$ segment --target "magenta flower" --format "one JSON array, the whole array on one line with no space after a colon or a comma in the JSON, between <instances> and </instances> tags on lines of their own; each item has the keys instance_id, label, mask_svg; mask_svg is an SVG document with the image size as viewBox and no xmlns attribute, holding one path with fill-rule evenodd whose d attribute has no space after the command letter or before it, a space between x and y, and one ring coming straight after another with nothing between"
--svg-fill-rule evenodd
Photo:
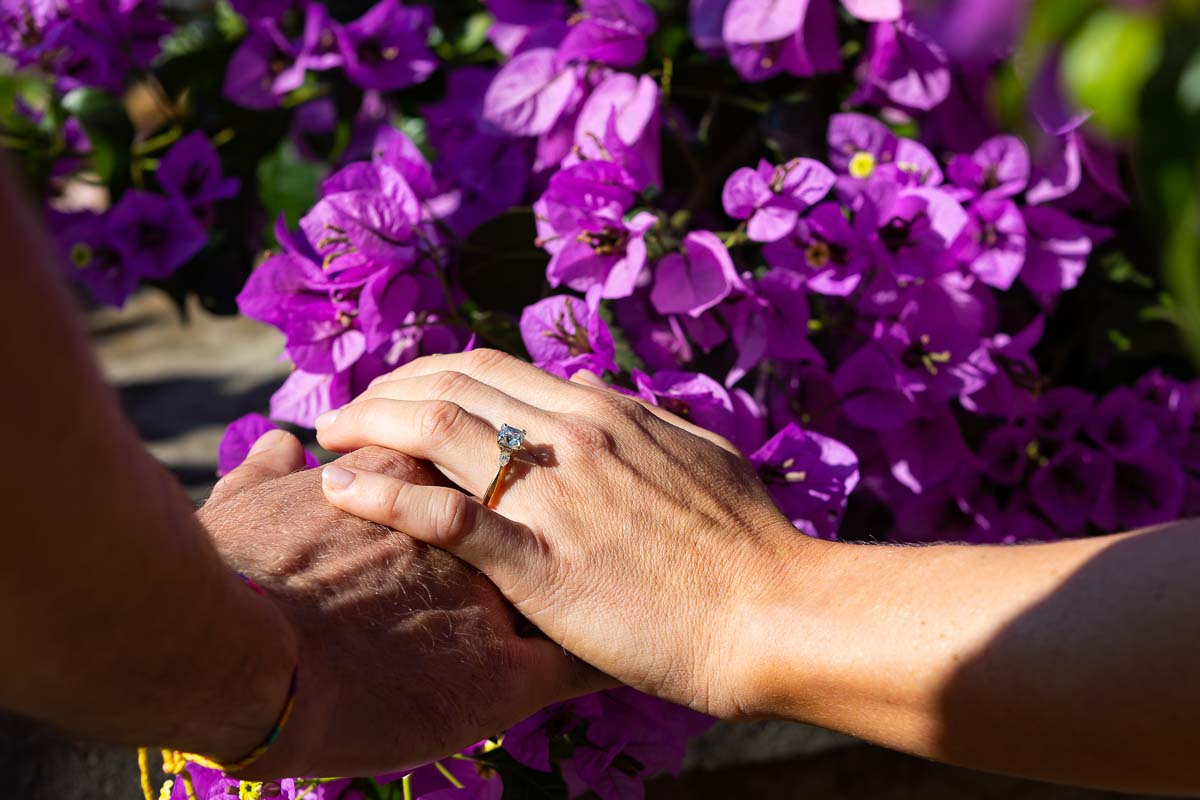
<instances>
[{"instance_id":1,"label":"magenta flower","mask_svg":"<svg viewBox=\"0 0 1200 800\"><path fill-rule=\"evenodd\" d=\"M754 169L744 167L737 170L727 179L722 192L722 203L727 214L735 219L748 219L746 233L753 241L774 242L786 237L794 228L801 212L823 199L834 185L835 176L829 168L817 161L805 158L795 158L777 167L764 160Z\"/></svg>"},{"instance_id":2,"label":"magenta flower","mask_svg":"<svg viewBox=\"0 0 1200 800\"><path fill-rule=\"evenodd\" d=\"M851 99L852 104L876 100L905 110L926 111L938 105L948 96L951 86L951 76L946 57L941 47L905 19L894 22L882 22L872 26L868 39L868 46L861 87Z\"/></svg>"},{"instance_id":3,"label":"magenta flower","mask_svg":"<svg viewBox=\"0 0 1200 800\"><path fill-rule=\"evenodd\" d=\"M1106 530L1129 530L1162 523L1178 518L1184 501L1185 477L1178 461L1160 452L1147 451L1136 456L1116 461L1113 467L1110 491L1100 497L1090 516L1092 521Z\"/></svg>"},{"instance_id":4,"label":"magenta flower","mask_svg":"<svg viewBox=\"0 0 1200 800\"><path fill-rule=\"evenodd\" d=\"M748 395L737 390L731 392L714 379L701 373L661 371L651 377L635 369L633 377L638 394L643 398L691 422L725 437L744 450L752 449L761 444L764 431L762 415Z\"/></svg>"},{"instance_id":5,"label":"magenta flower","mask_svg":"<svg viewBox=\"0 0 1200 800\"><path fill-rule=\"evenodd\" d=\"M881 432L880 441L889 462L892 477L916 495L927 492L961 471L971 458L958 424L947 405L931 405L903 427Z\"/></svg>"},{"instance_id":6,"label":"magenta flower","mask_svg":"<svg viewBox=\"0 0 1200 800\"><path fill-rule=\"evenodd\" d=\"M660 122L659 115L660 93L657 83L648 76L635 77L626 73L614 73L597 85L581 108L574 129L574 150L577 159L588 160L604 159L616 161L633 177L639 189L662 184L660 161ZM569 158L565 165L573 163Z\"/></svg>"},{"instance_id":7,"label":"magenta flower","mask_svg":"<svg viewBox=\"0 0 1200 800\"><path fill-rule=\"evenodd\" d=\"M1014 202L991 195L984 195L968 208L968 219L955 245L956 253L985 284L1001 290L1009 289L1024 266L1026 249L1026 224L1020 210Z\"/></svg>"},{"instance_id":8,"label":"magenta flower","mask_svg":"<svg viewBox=\"0 0 1200 800\"><path fill-rule=\"evenodd\" d=\"M305 72L304 67L297 62L297 51L281 32L273 18L261 18L250 22L247 35L230 59L224 80L223 95L234 104L253 109L268 109L278 107L284 97L303 83Z\"/></svg>"},{"instance_id":9,"label":"magenta flower","mask_svg":"<svg viewBox=\"0 0 1200 800\"><path fill-rule=\"evenodd\" d=\"M217 201L235 196L241 187L238 178L223 178L220 158L208 138L201 131L194 131L176 142L161 159L156 174L159 184L167 194L179 199L188 205L195 213Z\"/></svg>"},{"instance_id":10,"label":"magenta flower","mask_svg":"<svg viewBox=\"0 0 1200 800\"><path fill-rule=\"evenodd\" d=\"M779 2L775 0L731 0L724 14L722 36L729 48L731 63L743 78L750 81L760 81L782 72L802 76L838 70L841 64L836 33L836 17L832 0L798 0L794 2Z\"/></svg>"},{"instance_id":11,"label":"magenta flower","mask_svg":"<svg viewBox=\"0 0 1200 800\"><path fill-rule=\"evenodd\" d=\"M520 330L525 345L536 365L561 377L568 378L582 368L597 374L620 371L614 359L615 351L614 341L607 325L594 307L577 298L564 295L556 295L542 300L525 308L520 319Z\"/></svg>"},{"instance_id":12,"label":"magenta flower","mask_svg":"<svg viewBox=\"0 0 1200 800\"><path fill-rule=\"evenodd\" d=\"M637 212L629 220L624 219L634 200L632 177L617 165L603 161L589 161L561 170L552 177L546 191L534 206L538 224L539 242L551 255L546 276L552 286L566 285L580 292L596 291L604 298L628 297L639 283L646 263L645 233L656 223L656 217L648 212Z\"/></svg>"},{"instance_id":13,"label":"magenta flower","mask_svg":"<svg viewBox=\"0 0 1200 800\"><path fill-rule=\"evenodd\" d=\"M1092 247L1092 239L1087 229L1080 223L1061 211L1046 206L1025 206L1022 212L1028 231L1028 242L1025 263L1019 278L1032 292L1043 298L1052 299L1062 292L1074 288L1085 270Z\"/></svg>"},{"instance_id":14,"label":"magenta flower","mask_svg":"<svg viewBox=\"0 0 1200 800\"><path fill-rule=\"evenodd\" d=\"M261 414L251 413L237 419L227 427L218 448L218 475L223 477L242 463L257 440L264 434L273 430L279 430L277 426ZM319 462L313 454L305 452L306 465L310 468L319 466Z\"/></svg>"},{"instance_id":15,"label":"magenta flower","mask_svg":"<svg viewBox=\"0 0 1200 800\"><path fill-rule=\"evenodd\" d=\"M139 190L130 190L125 193L107 217L116 249L121 253L126 269L140 277L156 279L167 278L201 249L207 241L207 235L182 201Z\"/></svg>"},{"instance_id":16,"label":"magenta flower","mask_svg":"<svg viewBox=\"0 0 1200 800\"><path fill-rule=\"evenodd\" d=\"M967 190L974 195L988 194L1000 197L1010 197L1018 194L1026 188L1030 174L1030 160L1028 150L1019 138L1002 134L985 142L970 155L957 155L950 162L948 172L954 184Z\"/></svg>"},{"instance_id":17,"label":"magenta flower","mask_svg":"<svg viewBox=\"0 0 1200 800\"><path fill-rule=\"evenodd\" d=\"M773 267L792 270L802 276L809 291L830 296L849 296L859 285L863 276L871 267L871 250L864 236L850 225L838 203L828 202L814 207L806 216L802 217L790 235L778 241L767 244L763 249L764 259Z\"/></svg>"},{"instance_id":18,"label":"magenta flower","mask_svg":"<svg viewBox=\"0 0 1200 800\"><path fill-rule=\"evenodd\" d=\"M546 21L562 18L566 11L565 3L561 0L486 0L485 4L497 20L513 25L528 26L537 25Z\"/></svg>"},{"instance_id":19,"label":"magenta flower","mask_svg":"<svg viewBox=\"0 0 1200 800\"><path fill-rule=\"evenodd\" d=\"M894 21L900 18L903 12L903 5L902 0L841 0L842 4L849 13L861 20L872 22Z\"/></svg>"},{"instance_id":20,"label":"magenta flower","mask_svg":"<svg viewBox=\"0 0 1200 800\"><path fill-rule=\"evenodd\" d=\"M1097 445L1116 460L1133 460L1158 445L1158 428L1151 408L1140 399L1131 388L1120 386L1107 393L1092 411L1085 425L1086 432Z\"/></svg>"},{"instance_id":21,"label":"magenta flower","mask_svg":"<svg viewBox=\"0 0 1200 800\"><path fill-rule=\"evenodd\" d=\"M956 200L947 193L935 188L904 189L889 182L869 184L866 188L864 205L858 214L863 218L855 224L866 230L874 230L873 246L877 262L895 276L907 278L928 278L950 269L954 263L949 250L968 222L968 216Z\"/></svg>"},{"instance_id":22,"label":"magenta flower","mask_svg":"<svg viewBox=\"0 0 1200 800\"><path fill-rule=\"evenodd\" d=\"M682 253L671 253L663 257L656 267L655 280L650 296L652 304L661 314L685 314L696 317L720 303L736 289L744 289L744 285L725 246L717 236L707 231L691 231L684 239Z\"/></svg>"},{"instance_id":23,"label":"magenta flower","mask_svg":"<svg viewBox=\"0 0 1200 800\"><path fill-rule=\"evenodd\" d=\"M979 461L982 472L990 479L1003 486L1015 486L1021 483L1031 462L1029 450L1034 441L1031 432L1021 427L1006 425L995 429L988 434L979 450Z\"/></svg>"},{"instance_id":24,"label":"magenta flower","mask_svg":"<svg viewBox=\"0 0 1200 800\"><path fill-rule=\"evenodd\" d=\"M120 308L137 287L140 276L129 269L119 248L110 221L111 216L83 212L58 218L55 225L56 237L65 264L71 277L86 287L97 301Z\"/></svg>"},{"instance_id":25,"label":"magenta flower","mask_svg":"<svg viewBox=\"0 0 1200 800\"><path fill-rule=\"evenodd\" d=\"M483 100L482 119L500 130L515 136L536 136L548 132L563 113L576 88L576 78L573 70L560 67L556 49L543 47L527 50L517 55L501 68L489 86Z\"/></svg>"},{"instance_id":26,"label":"magenta flower","mask_svg":"<svg viewBox=\"0 0 1200 800\"><path fill-rule=\"evenodd\" d=\"M1091 414L1094 398L1088 392L1072 387L1058 387L1045 392L1038 400L1032 421L1033 430L1038 438L1058 442L1070 440L1075 437Z\"/></svg>"},{"instance_id":27,"label":"magenta flower","mask_svg":"<svg viewBox=\"0 0 1200 800\"><path fill-rule=\"evenodd\" d=\"M748 296L737 303L729 314L733 340L737 350L736 360L726 379L726 385L731 386L735 384L764 358L786 361L800 361L821 362L821 356L808 340L809 305L802 277L790 271L776 269L753 281L749 288Z\"/></svg>"},{"instance_id":28,"label":"magenta flower","mask_svg":"<svg viewBox=\"0 0 1200 800\"><path fill-rule=\"evenodd\" d=\"M333 20L324 3L313 1L306 3L304 10L304 27L297 62L298 66L306 70L321 71L342 67L345 61L340 43L345 36L343 26Z\"/></svg>"},{"instance_id":29,"label":"magenta flower","mask_svg":"<svg viewBox=\"0 0 1200 800\"><path fill-rule=\"evenodd\" d=\"M560 63L565 64L577 61L596 62L616 67L630 67L640 62L645 53L647 38L657 30L657 19L652 9L642 0L582 0L579 13L572 19L571 27L559 47L558 58Z\"/></svg>"},{"instance_id":30,"label":"magenta flower","mask_svg":"<svg viewBox=\"0 0 1200 800\"><path fill-rule=\"evenodd\" d=\"M436 69L436 60L425 44L432 24L432 11L427 7L407 7L398 0L380 0L358 19L337 31L346 76L360 88L393 91L423 82Z\"/></svg>"},{"instance_id":31,"label":"magenta flower","mask_svg":"<svg viewBox=\"0 0 1200 800\"><path fill-rule=\"evenodd\" d=\"M790 423L751 455L750 459L783 513L790 518L795 526L807 535L829 539L835 538L848 497L859 482L858 458L851 449L837 440L806 430Z\"/></svg>"},{"instance_id":32,"label":"magenta flower","mask_svg":"<svg viewBox=\"0 0 1200 800\"><path fill-rule=\"evenodd\" d=\"M1031 497L1034 503L1061 532L1068 535L1081 533L1089 517L1110 500L1108 496L1113 487L1113 464L1109 458L1096 450L1072 443L1063 447L1054 458L1036 471L1030 482Z\"/></svg>"}]
</instances>

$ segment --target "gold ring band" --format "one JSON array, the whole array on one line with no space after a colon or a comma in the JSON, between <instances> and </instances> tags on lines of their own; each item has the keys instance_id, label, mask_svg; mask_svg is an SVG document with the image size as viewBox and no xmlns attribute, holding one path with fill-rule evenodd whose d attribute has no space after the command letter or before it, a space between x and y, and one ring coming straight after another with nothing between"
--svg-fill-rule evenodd
<instances>
[{"instance_id":1,"label":"gold ring band","mask_svg":"<svg viewBox=\"0 0 1200 800\"><path fill-rule=\"evenodd\" d=\"M512 456L523 448L527 431L505 424L499 430L497 436L497 443L500 449L498 471L483 495L482 500L485 507L491 508L493 500L504 476L512 460Z\"/></svg>"}]
</instances>

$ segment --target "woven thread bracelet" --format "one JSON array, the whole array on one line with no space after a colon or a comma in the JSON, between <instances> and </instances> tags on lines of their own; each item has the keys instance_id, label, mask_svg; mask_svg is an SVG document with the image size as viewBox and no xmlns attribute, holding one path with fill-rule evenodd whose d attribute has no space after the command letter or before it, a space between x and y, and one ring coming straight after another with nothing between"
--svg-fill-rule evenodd
<instances>
[{"instance_id":1,"label":"woven thread bracelet","mask_svg":"<svg viewBox=\"0 0 1200 800\"><path fill-rule=\"evenodd\" d=\"M275 723L261 742L245 756L231 763L223 764L200 755L168 750L162 750L165 771L179 773L184 762L191 762L203 767L218 770L225 773L237 772L245 769L263 757L272 745L279 737L294 709L297 693L299 663L298 657L294 664L284 705ZM147 800L153 800L153 796L149 789L150 783L148 771L148 748L141 748L139 752L139 765L141 769L143 787ZM237 571L238 576L249 589L262 596L268 596L264 589L243 573Z\"/></svg>"}]
</instances>

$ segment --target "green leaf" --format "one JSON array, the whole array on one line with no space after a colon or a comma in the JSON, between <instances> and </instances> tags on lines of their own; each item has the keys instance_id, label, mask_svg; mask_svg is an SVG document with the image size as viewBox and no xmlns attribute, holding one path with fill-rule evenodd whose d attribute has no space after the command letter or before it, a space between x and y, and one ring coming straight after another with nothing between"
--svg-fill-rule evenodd
<instances>
[{"instance_id":1,"label":"green leaf","mask_svg":"<svg viewBox=\"0 0 1200 800\"><path fill-rule=\"evenodd\" d=\"M257 169L258 195L268 215L269 225L273 225L275 218L282 212L290 226L294 226L300 218L315 202L319 185L329 170L326 164L302 160L292 144L285 141L272 153L260 162Z\"/></svg>"},{"instance_id":2,"label":"green leaf","mask_svg":"<svg viewBox=\"0 0 1200 800\"><path fill-rule=\"evenodd\" d=\"M62 108L68 113L78 118L92 143L92 165L103 181L108 184L115 194L119 194L129 183L132 144L134 133L133 127L123 106L118 99L101 90L92 88L80 88L67 93L61 101Z\"/></svg>"},{"instance_id":3,"label":"green leaf","mask_svg":"<svg viewBox=\"0 0 1200 800\"><path fill-rule=\"evenodd\" d=\"M455 48L460 55L468 56L478 51L487 41L487 34L494 21L492 15L483 10L471 15L465 22L462 32L455 44Z\"/></svg>"},{"instance_id":4,"label":"green leaf","mask_svg":"<svg viewBox=\"0 0 1200 800\"><path fill-rule=\"evenodd\" d=\"M1066 46L1062 61L1062 74L1067 91L1077 104L1094 112L1093 122L1113 137L1126 138L1136 133L1138 128L1138 105L1143 86L1157 67L1162 53L1162 35L1160 19L1148 13L1111 8L1093 14Z\"/></svg>"}]
</instances>

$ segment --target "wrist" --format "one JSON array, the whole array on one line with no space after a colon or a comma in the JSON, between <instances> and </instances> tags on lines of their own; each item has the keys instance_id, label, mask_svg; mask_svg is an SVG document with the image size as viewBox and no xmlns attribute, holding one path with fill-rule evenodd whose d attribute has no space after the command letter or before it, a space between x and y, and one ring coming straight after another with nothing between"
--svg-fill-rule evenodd
<instances>
[{"instance_id":1,"label":"wrist","mask_svg":"<svg viewBox=\"0 0 1200 800\"><path fill-rule=\"evenodd\" d=\"M727 681L727 693L732 699L730 719L757 719L784 716L797 719L797 707L815 694L807 689L814 668L804 654L815 652L832 603L832 572L848 545L812 538L800 532L783 517L771 525L768 537L756 530L756 537L766 540L748 566L729 617ZM797 693L797 687L805 687L804 693Z\"/></svg>"},{"instance_id":2,"label":"wrist","mask_svg":"<svg viewBox=\"0 0 1200 800\"><path fill-rule=\"evenodd\" d=\"M233 763L246 756L261 744L279 720L281 712L289 701L292 680L298 663L299 639L287 617L270 597L251 590L232 572L215 588L213 624L219 633L212 638L215 648L224 651L225 656L198 663L207 670L200 678L196 691L187 693L194 699L185 732L171 746L185 751L199 754L221 763Z\"/></svg>"}]
</instances>

